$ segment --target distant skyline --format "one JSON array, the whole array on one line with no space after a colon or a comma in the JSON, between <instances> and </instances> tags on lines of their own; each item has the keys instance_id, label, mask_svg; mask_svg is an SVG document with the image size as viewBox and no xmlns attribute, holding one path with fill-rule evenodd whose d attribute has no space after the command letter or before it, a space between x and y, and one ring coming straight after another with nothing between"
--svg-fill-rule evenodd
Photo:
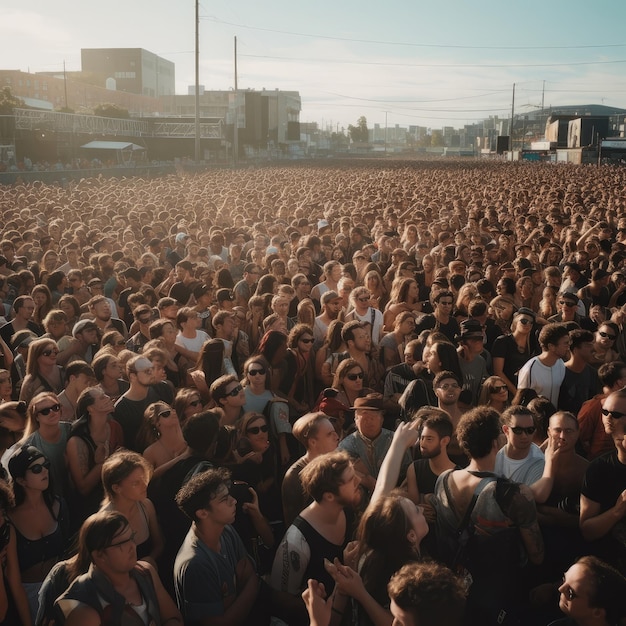
<instances>
[{"instance_id":1,"label":"distant skyline","mask_svg":"<svg viewBox=\"0 0 626 626\"><path fill-rule=\"evenodd\" d=\"M435 3L390 0L380 3L350 0L307 3L281 0L200 2L200 82L205 88L226 90L234 88L233 37L238 39L239 88L299 90L302 100L301 122L317 122L341 131L363 114L372 128L375 123L392 126L461 127L491 116L510 117L512 88L516 83L515 112L521 114L540 108L545 80L545 107L572 104L598 104L626 108L626 40L622 31L626 22L626 3L604 0L591 3L578 0L514 3L509 0L451 0ZM185 94L194 82L194 0L109 0L105 3L71 0L0 0L0 66L25 71L62 71L64 60L68 71L80 70L80 48L131 47L144 48L176 63L176 94Z\"/></svg>"}]
</instances>

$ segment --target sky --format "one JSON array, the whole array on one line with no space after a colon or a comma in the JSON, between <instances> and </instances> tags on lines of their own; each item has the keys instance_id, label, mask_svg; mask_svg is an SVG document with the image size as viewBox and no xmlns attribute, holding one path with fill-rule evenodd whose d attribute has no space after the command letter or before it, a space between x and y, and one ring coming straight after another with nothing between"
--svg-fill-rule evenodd
<instances>
[{"instance_id":1,"label":"sky","mask_svg":"<svg viewBox=\"0 0 626 626\"><path fill-rule=\"evenodd\" d=\"M513 2L509 0L386 0L319 0L312 2L276 0L205 0L200 3L200 83L207 89L234 89L233 40L238 37L238 88L298 90L302 100L301 122L316 122L339 132L365 115L368 125L461 127L491 116L510 117L514 83L516 115L545 107L569 104L603 104L626 109L626 2L611 0L562 0ZM185 94L194 81L194 0L27 0L0 0L0 68L27 71L62 71L64 60L68 71L80 70L80 48L140 47L176 63L176 93Z\"/></svg>"}]
</instances>

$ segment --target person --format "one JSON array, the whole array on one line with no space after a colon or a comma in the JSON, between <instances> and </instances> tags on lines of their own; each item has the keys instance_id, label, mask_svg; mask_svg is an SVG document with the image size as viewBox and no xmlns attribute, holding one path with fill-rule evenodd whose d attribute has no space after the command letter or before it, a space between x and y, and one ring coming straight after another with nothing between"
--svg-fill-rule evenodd
<instances>
[{"instance_id":1,"label":"person","mask_svg":"<svg viewBox=\"0 0 626 626\"><path fill-rule=\"evenodd\" d=\"M184 306L178 310L176 322L179 331L176 338L176 350L191 362L197 361L200 355L202 347L210 338L206 332L198 328L200 321L200 316L193 308Z\"/></svg>"},{"instance_id":2,"label":"person","mask_svg":"<svg viewBox=\"0 0 626 626\"><path fill-rule=\"evenodd\" d=\"M462 321L460 325L459 346L457 350L462 377L466 405L475 406L477 403L481 385L488 375L486 361L481 355L483 348L484 334L482 324L477 320L470 318Z\"/></svg>"},{"instance_id":3,"label":"person","mask_svg":"<svg viewBox=\"0 0 626 626\"><path fill-rule=\"evenodd\" d=\"M38 336L42 335L41 328L32 320L35 309L35 303L31 296L24 295L16 297L13 303L13 309L15 314L12 320L4 324L0 328L0 336L5 343L13 350L18 346L12 342L14 336L18 331L25 330L29 330L34 334Z\"/></svg>"},{"instance_id":4,"label":"person","mask_svg":"<svg viewBox=\"0 0 626 626\"><path fill-rule=\"evenodd\" d=\"M508 387L504 380L498 376L490 376L483 382L479 396L478 405L484 405L489 406L501 413L508 405Z\"/></svg>"},{"instance_id":5,"label":"person","mask_svg":"<svg viewBox=\"0 0 626 626\"><path fill-rule=\"evenodd\" d=\"M66 626L93 626L133 623L147 625L156 624L174 626L183 624L182 617L171 597L166 592L156 572L149 563L137 560L134 534L127 520L121 513L110 511L100 511L87 519L81 530L79 538L79 553L89 555L90 566L86 573L79 575L56 601L56 608L63 614Z\"/></svg>"},{"instance_id":6,"label":"person","mask_svg":"<svg viewBox=\"0 0 626 626\"><path fill-rule=\"evenodd\" d=\"M416 325L416 331L418 334L423 330L435 328L440 332L444 334L450 342L455 343L460 331L459 325L456 319L452 315L452 308L454 304L454 296L452 292L444 289L431 294L431 301L434 311L432 314L427 314L418 319Z\"/></svg>"},{"instance_id":7,"label":"person","mask_svg":"<svg viewBox=\"0 0 626 626\"><path fill-rule=\"evenodd\" d=\"M364 323L368 323L371 337L371 344L375 349L379 344L383 336L383 315L381 311L371 306L371 296L367 287L356 287L350 294L349 298L352 309L344 317L344 322L349 322L355 320Z\"/></svg>"},{"instance_id":8,"label":"person","mask_svg":"<svg viewBox=\"0 0 626 626\"><path fill-rule=\"evenodd\" d=\"M410 464L407 470L407 488L409 498L417 505L424 505L426 494L434 493L437 479L444 471L454 469L458 466L448 457L447 448L452 437L453 429L452 423L445 412L429 407L424 407L415 415L415 419L420 421L419 447L421 458Z\"/></svg>"},{"instance_id":9,"label":"person","mask_svg":"<svg viewBox=\"0 0 626 626\"><path fill-rule=\"evenodd\" d=\"M497 479L494 470L501 428L498 412L486 407L477 407L463 415L457 429L460 445L471 460L466 469L446 471L438 479L434 495L430 500L437 512L437 559L459 568L457 561L459 528L466 515L470 515L465 525L471 524L475 529L463 550L460 567L471 575L473 581L469 590L467 610L468 623L488 625L498 623L498 619L516 610L524 602L520 577L523 571L520 562L519 539L531 564L541 564L544 557L544 548L533 497L528 487L503 479Z\"/></svg>"},{"instance_id":10,"label":"person","mask_svg":"<svg viewBox=\"0 0 626 626\"><path fill-rule=\"evenodd\" d=\"M568 617L551 622L550 626L609 626L621 623L626 613L623 604L623 598L626 591L626 578L618 571L593 555L580 557L563 575L562 583L559 587L559 608Z\"/></svg>"},{"instance_id":11,"label":"person","mask_svg":"<svg viewBox=\"0 0 626 626\"><path fill-rule=\"evenodd\" d=\"M181 425L191 416L202 411L203 407L202 400L197 390L192 388L186 387L188 388L182 388L177 391L172 408L176 411Z\"/></svg>"},{"instance_id":12,"label":"person","mask_svg":"<svg viewBox=\"0 0 626 626\"><path fill-rule=\"evenodd\" d=\"M26 367L26 374L20 390L19 399L28 404L36 394L46 391L59 394L64 388L63 369L55 363L59 351L56 342L44 338L33 341L29 346Z\"/></svg>"},{"instance_id":13,"label":"person","mask_svg":"<svg viewBox=\"0 0 626 626\"><path fill-rule=\"evenodd\" d=\"M122 377L123 370L119 357L111 354L102 354L94 359L92 366L96 380L100 389L108 395L114 403L129 389L129 382Z\"/></svg>"},{"instance_id":14,"label":"person","mask_svg":"<svg viewBox=\"0 0 626 626\"><path fill-rule=\"evenodd\" d=\"M66 385L64 390L57 396L62 408L61 416L64 421L74 422L77 418L76 411L76 405L78 398L85 388L95 385L95 375L92 367L83 361L74 361L65 368Z\"/></svg>"},{"instance_id":15,"label":"person","mask_svg":"<svg viewBox=\"0 0 626 626\"><path fill-rule=\"evenodd\" d=\"M355 470L359 473L361 483L369 492L373 492L381 465L391 443L393 432L383 428L383 398L381 394L371 393L356 399L352 408L355 412L355 419L356 431L345 438L340 442L338 448L349 453L354 463ZM410 463L410 458L407 454L402 467L402 480Z\"/></svg>"},{"instance_id":16,"label":"person","mask_svg":"<svg viewBox=\"0 0 626 626\"><path fill-rule=\"evenodd\" d=\"M153 365L151 361L142 355L136 355L129 359L126 365L127 373L130 384L128 391L121 396L119 400L115 403L114 418L121 426L124 433L124 439L125 447L137 451L139 446L137 438L145 409L152 403L161 400L169 404L173 401L173 392L166 382L155 383Z\"/></svg>"},{"instance_id":17,"label":"person","mask_svg":"<svg viewBox=\"0 0 626 626\"><path fill-rule=\"evenodd\" d=\"M494 473L525 485L530 488L537 503L544 503L550 494L554 484L555 466L561 451L561 447L558 440L549 439L545 451L545 456L537 445L532 442L532 436L536 430L534 415L530 409L519 405L512 405L502 415L502 430L506 436L507 442L497 453Z\"/></svg>"},{"instance_id":18,"label":"person","mask_svg":"<svg viewBox=\"0 0 626 626\"><path fill-rule=\"evenodd\" d=\"M358 506L361 499L360 481L347 452L337 451L321 455L311 461L302 471L300 475L304 491L314 500L296 518L285 534L277 550L270 578L270 585L278 594L275 598L275 607L282 619L291 625L307 624L306 613L301 595L310 577L322 582L327 592L331 595L334 585L332 578L324 567L324 559L331 561L342 556L350 534L349 521L344 508Z\"/></svg>"},{"instance_id":19,"label":"person","mask_svg":"<svg viewBox=\"0 0 626 626\"><path fill-rule=\"evenodd\" d=\"M547 397L557 408L561 384L565 376L565 365L563 360L568 356L570 345L569 331L566 324L554 324L544 325L539 336L539 342L542 350L541 354L528 360L519 372L518 379L518 389L534 389L538 395Z\"/></svg>"},{"instance_id":20,"label":"person","mask_svg":"<svg viewBox=\"0 0 626 626\"><path fill-rule=\"evenodd\" d=\"M289 527L297 516L311 501L304 492L300 476L301 472L312 460L320 455L336 450L339 439L336 431L328 416L322 412L313 412L304 415L293 424L293 436L306 450L305 454L293 463L286 472L281 485L281 490L285 528Z\"/></svg>"},{"instance_id":21,"label":"person","mask_svg":"<svg viewBox=\"0 0 626 626\"><path fill-rule=\"evenodd\" d=\"M611 321L606 321L598 325L598 329L594 334L594 348L592 365L598 369L602 364L614 361L619 359L619 353L616 347L616 342L620 333L620 329L618 325Z\"/></svg>"},{"instance_id":22,"label":"person","mask_svg":"<svg viewBox=\"0 0 626 626\"><path fill-rule=\"evenodd\" d=\"M394 321L393 331L383 336L380 342L380 347L383 352L383 360L386 369L401 363L401 359L403 359L407 343L412 338L415 327L415 318L413 313L409 311L405 311L398 314Z\"/></svg>"},{"instance_id":23,"label":"person","mask_svg":"<svg viewBox=\"0 0 626 626\"><path fill-rule=\"evenodd\" d=\"M321 314L315 318L313 330L315 341L314 347L317 349L326 341L328 334L328 329L331 323L337 319L342 306L342 297L334 290L328 290L323 293L320 300L321 306ZM342 268L339 263L336 267Z\"/></svg>"},{"instance_id":24,"label":"person","mask_svg":"<svg viewBox=\"0 0 626 626\"><path fill-rule=\"evenodd\" d=\"M565 363L565 375L562 383L557 408L577 414L581 408L583 403L592 398L599 390L599 382L596 369L592 366L594 351L594 335L590 331L576 329L569 332L570 344L570 357Z\"/></svg>"},{"instance_id":25,"label":"person","mask_svg":"<svg viewBox=\"0 0 626 626\"><path fill-rule=\"evenodd\" d=\"M216 623L233 624L269 624L269 614L261 604L268 596L262 593L260 581L241 540L232 526L235 520L237 500L230 494L230 473L224 468L207 470L191 478L180 490L176 496L177 505L193 523L176 557L174 571L176 597L187 625Z\"/></svg>"},{"instance_id":26,"label":"person","mask_svg":"<svg viewBox=\"0 0 626 626\"><path fill-rule=\"evenodd\" d=\"M155 469L174 459L185 451L187 446L183 436L180 421L176 410L165 402L157 402L148 406L144 414L144 421L138 437L147 445L142 455L151 465Z\"/></svg>"},{"instance_id":27,"label":"person","mask_svg":"<svg viewBox=\"0 0 626 626\"><path fill-rule=\"evenodd\" d=\"M134 534L137 558L147 562L156 568L158 559L162 552L164 540L154 506L145 495L151 472L150 466L141 455L127 450L118 450L104 461L101 474L102 483L105 495L100 510L117 511L125 516Z\"/></svg>"}]
</instances>

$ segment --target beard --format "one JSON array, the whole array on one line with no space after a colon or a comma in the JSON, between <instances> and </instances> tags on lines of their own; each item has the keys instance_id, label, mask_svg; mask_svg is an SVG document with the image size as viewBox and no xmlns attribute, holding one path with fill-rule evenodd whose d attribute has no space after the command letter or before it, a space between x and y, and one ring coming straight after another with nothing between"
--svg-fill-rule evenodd
<instances>
[{"instance_id":1,"label":"beard","mask_svg":"<svg viewBox=\"0 0 626 626\"><path fill-rule=\"evenodd\" d=\"M425 450L421 448L420 449L421 457L424 459L432 459L437 457L441 454L442 450L441 444L438 448L431 450Z\"/></svg>"}]
</instances>

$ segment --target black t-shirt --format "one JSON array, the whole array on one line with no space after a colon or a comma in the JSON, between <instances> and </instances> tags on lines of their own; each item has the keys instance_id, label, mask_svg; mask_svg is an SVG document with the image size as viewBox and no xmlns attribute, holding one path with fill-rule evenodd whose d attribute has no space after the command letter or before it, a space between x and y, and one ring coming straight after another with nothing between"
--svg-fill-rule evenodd
<instances>
[{"instance_id":1,"label":"black t-shirt","mask_svg":"<svg viewBox=\"0 0 626 626\"><path fill-rule=\"evenodd\" d=\"M530 338L529 345L523 353L520 352L512 334L499 336L494 342L491 351L492 358L504 358L503 374L517 387L518 372L530 358L540 353L539 347L534 337Z\"/></svg>"},{"instance_id":2,"label":"black t-shirt","mask_svg":"<svg viewBox=\"0 0 626 626\"><path fill-rule=\"evenodd\" d=\"M619 461L616 450L596 458L592 461L586 471L581 492L587 498L600 504L602 513L614 506L618 497L626 487L626 466Z\"/></svg>"}]
</instances>

